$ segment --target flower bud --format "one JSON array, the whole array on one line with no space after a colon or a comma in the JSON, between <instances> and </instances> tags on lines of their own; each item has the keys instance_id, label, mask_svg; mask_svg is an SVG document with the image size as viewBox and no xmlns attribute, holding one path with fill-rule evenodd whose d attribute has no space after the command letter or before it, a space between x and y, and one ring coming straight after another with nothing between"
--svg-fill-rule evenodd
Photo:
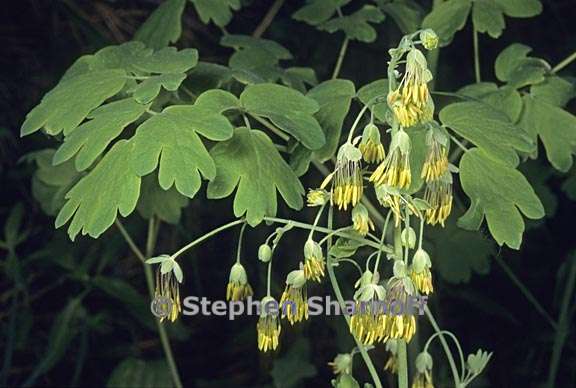
<instances>
[{"instance_id":1,"label":"flower bud","mask_svg":"<svg viewBox=\"0 0 576 388\"><path fill-rule=\"evenodd\" d=\"M423 46L428 50L432 50L437 48L438 47L439 39L438 35L431 29L426 29L420 32L420 39L422 43Z\"/></svg>"},{"instance_id":2,"label":"flower bud","mask_svg":"<svg viewBox=\"0 0 576 388\"><path fill-rule=\"evenodd\" d=\"M352 356L349 354L338 354L331 363L327 364L332 367L334 374L342 374L340 373L350 374L352 369Z\"/></svg>"},{"instance_id":3,"label":"flower bud","mask_svg":"<svg viewBox=\"0 0 576 388\"><path fill-rule=\"evenodd\" d=\"M265 263L269 262L272 256L272 250L270 246L266 244L262 244L259 248L258 253L258 259L263 262Z\"/></svg>"},{"instance_id":4,"label":"flower bud","mask_svg":"<svg viewBox=\"0 0 576 388\"><path fill-rule=\"evenodd\" d=\"M416 234L413 228L412 227L408 227L403 230L401 234L401 239L402 245L406 247L407 246L411 249L415 248L416 240Z\"/></svg>"}]
</instances>

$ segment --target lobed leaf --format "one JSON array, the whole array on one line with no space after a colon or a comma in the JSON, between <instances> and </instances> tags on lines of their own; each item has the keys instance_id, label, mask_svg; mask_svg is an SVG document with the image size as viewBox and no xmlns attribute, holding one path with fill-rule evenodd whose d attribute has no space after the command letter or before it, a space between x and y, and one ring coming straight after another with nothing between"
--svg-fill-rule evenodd
<instances>
[{"instance_id":1,"label":"lobed leaf","mask_svg":"<svg viewBox=\"0 0 576 388\"><path fill-rule=\"evenodd\" d=\"M473 4L472 15L472 20L474 25L478 32L484 33L488 33L491 37L496 38L500 37L505 27L505 22L502 7L494 0L475 0Z\"/></svg>"},{"instance_id":2,"label":"lobed leaf","mask_svg":"<svg viewBox=\"0 0 576 388\"><path fill-rule=\"evenodd\" d=\"M208 24L211 20L218 26L223 27L227 25L232 18L232 11L236 11L240 9L242 4L240 0L189 0L193 3L200 18L203 23Z\"/></svg>"},{"instance_id":3,"label":"lobed leaf","mask_svg":"<svg viewBox=\"0 0 576 388\"><path fill-rule=\"evenodd\" d=\"M157 8L139 28L134 35L134 40L140 41L146 44L146 46L157 49L167 46L170 43L174 43L180 38L182 31L182 26L181 19L186 4L186 0L166 0Z\"/></svg>"},{"instance_id":4,"label":"lobed leaf","mask_svg":"<svg viewBox=\"0 0 576 388\"><path fill-rule=\"evenodd\" d=\"M318 26L319 29L332 33L339 31L343 31L347 37L350 39L368 43L373 42L377 36L376 30L372 27L370 23L380 23L385 19L385 15L377 7L370 5L364 5L361 9L350 15L342 16L326 21Z\"/></svg>"},{"instance_id":5,"label":"lobed leaf","mask_svg":"<svg viewBox=\"0 0 576 388\"><path fill-rule=\"evenodd\" d=\"M311 0L291 16L296 20L302 21L314 26L327 21L336 13L339 8L350 2L350 0Z\"/></svg>"}]
</instances>

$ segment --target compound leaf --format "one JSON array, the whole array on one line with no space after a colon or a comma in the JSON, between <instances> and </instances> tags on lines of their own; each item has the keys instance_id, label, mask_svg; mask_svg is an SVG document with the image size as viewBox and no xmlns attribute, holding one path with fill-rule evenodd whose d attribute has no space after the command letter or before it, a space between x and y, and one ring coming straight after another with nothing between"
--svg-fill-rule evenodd
<instances>
[{"instance_id":1,"label":"compound leaf","mask_svg":"<svg viewBox=\"0 0 576 388\"><path fill-rule=\"evenodd\" d=\"M89 116L90 120L81 125L65 137L64 142L55 153L53 162L56 166L70 159L77 154L75 161L75 166L78 171L82 171L88 168L101 154L112 141L119 136L125 127L139 118L145 111L148 106L137 103L133 98L128 98L104 105L93 111Z\"/></svg>"},{"instance_id":2,"label":"compound leaf","mask_svg":"<svg viewBox=\"0 0 576 388\"><path fill-rule=\"evenodd\" d=\"M398 0L393 2L383 1L381 0L376 2L378 2L381 9L393 18L395 22L404 34L408 34L418 30L422 23L425 12L421 5L412 0Z\"/></svg>"},{"instance_id":3,"label":"compound leaf","mask_svg":"<svg viewBox=\"0 0 576 388\"><path fill-rule=\"evenodd\" d=\"M227 197L237 188L234 203L234 213L237 218L246 215L247 222L253 226L261 222L264 216L275 216L277 208L277 190L285 201L292 209L300 209L303 204L302 196L304 192L302 185L292 170L279 154L270 138L263 132L246 128L237 128L232 139L215 145L210 152L216 164L217 173L215 179L209 183L207 192L208 198L217 199Z\"/></svg>"},{"instance_id":4,"label":"compound leaf","mask_svg":"<svg viewBox=\"0 0 576 388\"><path fill-rule=\"evenodd\" d=\"M343 31L348 38L368 43L373 42L377 36L376 30L372 27L370 23L380 23L385 19L385 15L377 7L370 5L364 5L361 9L350 15L340 16L323 23L318 26L319 29L332 33L339 31Z\"/></svg>"},{"instance_id":5,"label":"compound leaf","mask_svg":"<svg viewBox=\"0 0 576 388\"><path fill-rule=\"evenodd\" d=\"M125 217L132 213L136 206L140 190L140 177L131 169L134 150L134 143L126 140L120 140L113 146L92 171L81 179L65 196L67 201L60 211L55 222L57 229L70 220L71 221L68 231L70 237L73 241L81 230L83 236L87 234L94 238L98 237L109 227L114 223L118 212Z\"/></svg>"},{"instance_id":6,"label":"compound leaf","mask_svg":"<svg viewBox=\"0 0 576 388\"><path fill-rule=\"evenodd\" d=\"M505 27L505 22L502 9L498 3L494 0L475 0L473 5L472 14L472 20L475 27L480 33L487 33L494 38L498 38L502 33Z\"/></svg>"},{"instance_id":7,"label":"compound leaf","mask_svg":"<svg viewBox=\"0 0 576 388\"><path fill-rule=\"evenodd\" d=\"M186 0L166 0L154 11L135 33L134 40L143 42L149 47L157 49L167 46L170 43L174 43L180 38L182 31L182 26L181 22L182 14L185 8Z\"/></svg>"},{"instance_id":8,"label":"compound leaf","mask_svg":"<svg viewBox=\"0 0 576 388\"><path fill-rule=\"evenodd\" d=\"M225 117L217 112L202 107L190 105L168 107L161 113L152 117L139 126L133 139L135 146L133 165L134 171L141 176L147 175L159 166L158 181L163 190L167 190L174 185L180 193L193 199L201 184L200 172L206 179L214 179L216 172L214 162L200 139L198 133L213 141L221 141L232 137L233 127Z\"/></svg>"},{"instance_id":9,"label":"compound leaf","mask_svg":"<svg viewBox=\"0 0 576 388\"><path fill-rule=\"evenodd\" d=\"M259 116L267 117L277 126L293 136L310 150L319 150L326 142L325 136L318 122L313 116L319 109L318 103L314 99L307 97L295 90L284 86L273 84L259 84L247 86L240 96L240 101L243 107L250 113Z\"/></svg>"},{"instance_id":10,"label":"compound leaf","mask_svg":"<svg viewBox=\"0 0 576 388\"><path fill-rule=\"evenodd\" d=\"M498 56L495 62L495 70L497 78L501 81L506 82L513 87L520 88L527 85L534 84L544 81L544 75L549 69L549 65L542 59L526 57L533 50L529 47L522 44L514 43L502 51Z\"/></svg>"},{"instance_id":11,"label":"compound leaf","mask_svg":"<svg viewBox=\"0 0 576 388\"><path fill-rule=\"evenodd\" d=\"M441 110L439 116L442 123L483 150L489 155L513 166L518 165L519 159L516 151L529 152L533 150L534 146L529 136L520 128L511 123L506 114L486 104L478 102L458 102L447 106Z\"/></svg>"},{"instance_id":12,"label":"compound leaf","mask_svg":"<svg viewBox=\"0 0 576 388\"><path fill-rule=\"evenodd\" d=\"M336 79L323 82L309 91L307 96L313 99L319 104L320 108L315 116L323 129L326 137L326 142L324 146L316 151L316 156L322 161L328 160L335 154L342 130L342 125L350 107L351 101L355 94L355 88L353 83L349 80Z\"/></svg>"},{"instance_id":13,"label":"compound leaf","mask_svg":"<svg viewBox=\"0 0 576 388\"><path fill-rule=\"evenodd\" d=\"M44 96L40 104L29 112L21 129L21 137L33 133L43 127L49 135L56 135L63 131L67 133L73 130L85 119L89 112L100 105L107 99L115 95L124 87L127 78L125 72L121 70L101 70L70 76L62 80L57 86Z\"/></svg>"},{"instance_id":14,"label":"compound leaf","mask_svg":"<svg viewBox=\"0 0 576 388\"><path fill-rule=\"evenodd\" d=\"M526 179L520 172L506 164L493 159L486 155L482 150L475 148L465 153L462 157L459 165L462 188L471 200L470 207L464 216L459 219L459 225L467 229L477 229L485 216L491 234L499 245L505 244L514 249L519 249L525 226L520 210L528 219L538 219L544 217L545 213L543 205Z\"/></svg>"},{"instance_id":15,"label":"compound leaf","mask_svg":"<svg viewBox=\"0 0 576 388\"><path fill-rule=\"evenodd\" d=\"M176 91L180 86L182 82L186 77L186 73L169 73L165 74L162 74L149 77L137 85L132 91L134 99L141 104L147 104L156 98L160 92L161 88L163 88L168 91Z\"/></svg>"}]
</instances>

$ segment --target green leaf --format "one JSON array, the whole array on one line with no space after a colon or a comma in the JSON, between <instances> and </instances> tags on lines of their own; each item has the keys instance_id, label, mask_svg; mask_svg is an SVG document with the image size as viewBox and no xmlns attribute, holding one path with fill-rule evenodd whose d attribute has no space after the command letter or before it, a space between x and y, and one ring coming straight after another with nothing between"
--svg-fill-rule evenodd
<instances>
[{"instance_id":1,"label":"green leaf","mask_svg":"<svg viewBox=\"0 0 576 388\"><path fill-rule=\"evenodd\" d=\"M66 195L67 201L58 215L55 222L57 229L72 219L68 231L70 237L73 241L81 230L83 235L88 234L94 238L98 237L114 223L118 212L125 217L129 215L135 209L139 195L140 187L140 177L131 169L133 155L135 151L133 142L125 140L119 140L91 172L80 180Z\"/></svg>"},{"instance_id":2,"label":"green leaf","mask_svg":"<svg viewBox=\"0 0 576 388\"><path fill-rule=\"evenodd\" d=\"M496 38L500 37L505 27L505 22L503 14L503 10L495 0L475 0L474 3L472 13L472 20L475 27L480 33L488 33L491 37Z\"/></svg>"},{"instance_id":3,"label":"green leaf","mask_svg":"<svg viewBox=\"0 0 576 388\"><path fill-rule=\"evenodd\" d=\"M536 99L558 107L563 107L572 99L576 96L576 89L573 83L557 76L548 76L544 82L533 85L530 88L530 95Z\"/></svg>"},{"instance_id":4,"label":"green leaf","mask_svg":"<svg viewBox=\"0 0 576 388\"><path fill-rule=\"evenodd\" d=\"M172 224L177 224L180 220L182 209L189 203L188 198L183 196L173 187L168 190L164 190L159 186L156 174L146 176L142 180L141 195L136 208L143 218L148 219L156 217L165 222Z\"/></svg>"},{"instance_id":5,"label":"green leaf","mask_svg":"<svg viewBox=\"0 0 576 388\"><path fill-rule=\"evenodd\" d=\"M167 190L174 185L179 192L192 199L200 187L201 183L200 173L207 179L212 180L216 173L214 162L197 134L218 142L232 137L233 128L228 119L219 113L202 107L189 105L167 107L162 113L152 117L139 126L133 139L134 149L133 170L141 176L147 175L159 166L158 179L161 188Z\"/></svg>"},{"instance_id":6,"label":"green leaf","mask_svg":"<svg viewBox=\"0 0 576 388\"><path fill-rule=\"evenodd\" d=\"M41 103L29 112L21 129L21 137L33 133L43 127L49 135L56 135L63 131L67 133L73 130L85 119L89 112L100 105L107 99L117 94L124 86L126 82L126 73L121 70L102 70L82 74L64 79L53 89L43 97Z\"/></svg>"},{"instance_id":7,"label":"green leaf","mask_svg":"<svg viewBox=\"0 0 576 388\"><path fill-rule=\"evenodd\" d=\"M525 177L518 171L508 165L492 159L479 149L471 149L462 156L460 163L460 178L463 190L471 200L470 207L467 212L459 221L459 226L478 226L485 216L489 230L499 246L505 244L514 249L519 249L525 227L520 211L529 219L541 219L545 214L543 206Z\"/></svg>"},{"instance_id":8,"label":"green leaf","mask_svg":"<svg viewBox=\"0 0 576 388\"><path fill-rule=\"evenodd\" d=\"M377 119L382 122L387 122L386 118L390 111L386 99L388 92L388 79L380 79L363 86L358 91L358 97L363 104L371 103L371 109ZM374 102L376 98L381 98L382 101L376 104Z\"/></svg>"},{"instance_id":9,"label":"green leaf","mask_svg":"<svg viewBox=\"0 0 576 388\"><path fill-rule=\"evenodd\" d=\"M468 96L480 99L488 104L493 108L501 111L507 115L511 122L516 123L519 118L523 108L522 98L517 90L507 85L500 88L499 89L495 83L477 83L465 87L459 90L458 93Z\"/></svg>"},{"instance_id":10,"label":"green leaf","mask_svg":"<svg viewBox=\"0 0 576 388\"><path fill-rule=\"evenodd\" d=\"M432 12L425 17L422 23L422 28L431 28L438 34L440 42L440 46L446 46L452 41L454 34L465 26L467 18L470 12L471 2L470 0L449 0L441 3L432 10Z\"/></svg>"},{"instance_id":11,"label":"green leaf","mask_svg":"<svg viewBox=\"0 0 576 388\"><path fill-rule=\"evenodd\" d=\"M528 95L524 96L524 110L519 124L528 131L535 139L539 137L545 148L547 157L554 168L564 172L569 170L572 165L572 156L576 151L576 117L570 113L558 107Z\"/></svg>"},{"instance_id":12,"label":"green leaf","mask_svg":"<svg viewBox=\"0 0 576 388\"><path fill-rule=\"evenodd\" d=\"M268 82L274 83L282 76L283 72L279 65L279 60L270 54L265 49L255 47L251 47L235 52L229 59L229 66L232 71L232 76L238 81L245 84L256 84Z\"/></svg>"},{"instance_id":13,"label":"green leaf","mask_svg":"<svg viewBox=\"0 0 576 388\"><path fill-rule=\"evenodd\" d=\"M422 23L425 12L421 5L412 0L397 0L391 3L385 0L376 1L382 10L393 18L395 22L403 33L406 34L412 33L418 30Z\"/></svg>"},{"instance_id":14,"label":"green leaf","mask_svg":"<svg viewBox=\"0 0 576 388\"><path fill-rule=\"evenodd\" d=\"M247 35L243 35L227 34L222 37L220 43L223 46L233 48L238 51L251 48L263 50L271 57L280 60L287 60L293 58L289 50L278 43L272 40L257 38Z\"/></svg>"},{"instance_id":15,"label":"green leaf","mask_svg":"<svg viewBox=\"0 0 576 388\"><path fill-rule=\"evenodd\" d=\"M282 357L275 360L274 365L270 373L273 378L275 388L288 388L299 387L303 385L303 380L317 375L317 368L310 363L310 345L308 340L300 338L290 346L286 354Z\"/></svg>"},{"instance_id":16,"label":"green leaf","mask_svg":"<svg viewBox=\"0 0 576 388\"><path fill-rule=\"evenodd\" d=\"M377 7L370 5L364 5L361 9L350 15L342 16L332 19L323 23L318 26L319 29L332 33L339 31L343 31L348 38L354 40L369 43L373 42L377 36L376 30L372 27L370 23L380 23L385 19L385 15Z\"/></svg>"},{"instance_id":17,"label":"green leaf","mask_svg":"<svg viewBox=\"0 0 576 388\"><path fill-rule=\"evenodd\" d=\"M78 171L82 171L91 166L96 159L100 156L113 140L119 136L127 125L135 121L145 112L147 106L139 104L131 98L121 100L112 102L102 106L93 111L89 116L90 120L81 125L69 134L65 136L64 142L59 148L54 155L53 164L58 165L69 160L76 155L75 166Z\"/></svg>"},{"instance_id":18,"label":"green leaf","mask_svg":"<svg viewBox=\"0 0 576 388\"><path fill-rule=\"evenodd\" d=\"M128 358L119 363L112 373L106 385L107 388L120 388L130 386L137 386L143 388L165 387L168 388L173 386L170 371L167 364L164 360L154 361L146 361L132 358Z\"/></svg>"},{"instance_id":19,"label":"green leaf","mask_svg":"<svg viewBox=\"0 0 576 388\"><path fill-rule=\"evenodd\" d=\"M199 95L195 102L195 106L208 110L212 110L221 113L228 110L233 109L241 109L240 103L237 97L231 93L223 90L215 89L213 90L209 90Z\"/></svg>"},{"instance_id":20,"label":"green leaf","mask_svg":"<svg viewBox=\"0 0 576 388\"><path fill-rule=\"evenodd\" d=\"M532 50L529 46L516 43L509 46L500 53L497 58L495 64L495 70L497 78L501 81L506 82L512 86L518 88L532 84L535 84L544 81L544 75L550 68L546 62L540 59L526 57Z\"/></svg>"},{"instance_id":21,"label":"green leaf","mask_svg":"<svg viewBox=\"0 0 576 388\"><path fill-rule=\"evenodd\" d=\"M344 238L345 237L341 237L336 240L334 245L329 249L328 255L336 259L352 257L356 253L359 248L363 246L363 243L357 240Z\"/></svg>"},{"instance_id":22,"label":"green leaf","mask_svg":"<svg viewBox=\"0 0 576 388\"><path fill-rule=\"evenodd\" d=\"M278 190L288 206L294 209L300 209L303 204L302 197L304 190L300 182L291 169L281 157L269 137L261 131L244 128L237 128L232 139L214 146L211 151L217 170L216 178L208 184L207 197L217 199L227 197L237 188L234 203L234 213L236 217L241 217L245 214L249 224L253 226L261 222L264 216L275 216L277 208L277 199L276 190Z\"/></svg>"},{"instance_id":23,"label":"green leaf","mask_svg":"<svg viewBox=\"0 0 576 388\"><path fill-rule=\"evenodd\" d=\"M225 83L231 80L232 72L228 67L217 64L209 63L200 61L190 72L189 70L186 84L193 92L198 94L211 89L215 89L220 87Z\"/></svg>"},{"instance_id":24,"label":"green leaf","mask_svg":"<svg viewBox=\"0 0 576 388\"><path fill-rule=\"evenodd\" d=\"M75 168L72 160L53 167L52 162L55 150L51 149L47 149L36 152L30 157L35 161L37 167L32 180L32 192L35 199L40 202L43 211L48 215L55 216L65 203L65 195L81 176Z\"/></svg>"},{"instance_id":25,"label":"green leaf","mask_svg":"<svg viewBox=\"0 0 576 388\"><path fill-rule=\"evenodd\" d=\"M193 3L200 18L203 23L208 24L211 20L218 26L223 27L227 25L232 18L232 11L238 11L241 7L241 0L189 0Z\"/></svg>"},{"instance_id":26,"label":"green leaf","mask_svg":"<svg viewBox=\"0 0 576 388\"><path fill-rule=\"evenodd\" d=\"M305 67L292 67L285 69L284 73L282 76L282 81L285 85L293 88L303 93L307 92L306 91L306 85L315 86L319 83L314 69Z\"/></svg>"},{"instance_id":27,"label":"green leaf","mask_svg":"<svg viewBox=\"0 0 576 388\"><path fill-rule=\"evenodd\" d=\"M450 217L447 222L445 228L430 228L427 232L431 238L428 240L433 242L433 248L431 255L433 266L438 272L441 277L448 282L456 284L469 282L473 273L484 275L488 273L490 268L490 258L495 253L494 244L491 240L487 239L483 234L464 230L456 227L454 217Z\"/></svg>"},{"instance_id":28,"label":"green leaf","mask_svg":"<svg viewBox=\"0 0 576 388\"><path fill-rule=\"evenodd\" d=\"M326 142L324 146L315 152L316 157L323 162L331 158L336 152L341 135L343 122L349 111L352 98L355 96L355 88L353 83L348 80L334 79L326 81L315 87L308 92L307 96L313 99L319 104L320 108L315 114L315 116L324 131Z\"/></svg>"},{"instance_id":29,"label":"green leaf","mask_svg":"<svg viewBox=\"0 0 576 388\"><path fill-rule=\"evenodd\" d=\"M489 155L513 166L518 165L519 159L516 151L529 152L533 150L533 145L528 134L512 124L504 113L494 109L487 104L476 102L459 102L447 106L440 111L439 117L443 124L484 150Z\"/></svg>"},{"instance_id":30,"label":"green leaf","mask_svg":"<svg viewBox=\"0 0 576 388\"><path fill-rule=\"evenodd\" d=\"M194 67L198 62L198 50L189 48L178 51L175 47L165 47L158 51L155 51L152 55L135 58L134 67L139 70L150 73L156 73L160 74L169 73L183 73Z\"/></svg>"},{"instance_id":31,"label":"green leaf","mask_svg":"<svg viewBox=\"0 0 576 388\"><path fill-rule=\"evenodd\" d=\"M176 91L180 86L182 82L186 77L186 73L168 73L159 75L153 76L143 81L134 88L132 92L135 100L141 104L145 104L149 103L157 97L160 92L161 88L163 88L168 91Z\"/></svg>"},{"instance_id":32,"label":"green leaf","mask_svg":"<svg viewBox=\"0 0 576 388\"><path fill-rule=\"evenodd\" d=\"M337 11L341 7L350 2L350 0L310 0L307 4L294 13L292 16L295 20L302 21L314 26L329 20Z\"/></svg>"},{"instance_id":33,"label":"green leaf","mask_svg":"<svg viewBox=\"0 0 576 388\"><path fill-rule=\"evenodd\" d=\"M181 20L185 5L186 0L166 0L154 11L135 33L134 40L141 41L151 48L158 49L166 46L170 43L174 43L180 38L182 31Z\"/></svg>"},{"instance_id":34,"label":"green leaf","mask_svg":"<svg viewBox=\"0 0 576 388\"><path fill-rule=\"evenodd\" d=\"M272 84L248 85L240 96L240 101L243 107L250 113L259 116L267 117L277 126L293 136L305 146L312 150L317 150L324 146L326 139L321 127L313 115L319 110L319 106L314 99L304 96L299 92L284 86Z\"/></svg>"},{"instance_id":35,"label":"green leaf","mask_svg":"<svg viewBox=\"0 0 576 388\"><path fill-rule=\"evenodd\" d=\"M506 15L517 18L524 18L536 16L542 12L542 5L540 0L495 0L501 7Z\"/></svg>"}]
</instances>

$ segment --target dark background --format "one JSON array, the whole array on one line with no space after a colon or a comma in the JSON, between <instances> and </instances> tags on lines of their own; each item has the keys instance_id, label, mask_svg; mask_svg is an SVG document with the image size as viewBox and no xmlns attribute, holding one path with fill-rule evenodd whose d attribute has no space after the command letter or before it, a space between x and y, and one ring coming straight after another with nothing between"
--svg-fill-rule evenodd
<instances>
[{"instance_id":1,"label":"dark background","mask_svg":"<svg viewBox=\"0 0 576 388\"><path fill-rule=\"evenodd\" d=\"M15 286L12 277L0 277L0 350L6 347L10 338L20 341L2 385L21 385L47 353L50 327L69 299L83 290L87 281L76 267L99 268L106 276L124 279L145 296L145 286L141 268L115 230L108 231L96 242L85 237L73 246L62 230L53 231L53 218L45 216L29 190L34 167L20 159L29 152L53 145L50 139L38 135L21 141L18 130L25 116L78 56L128 39L156 6L158 1L61 1L3 0L0 21L0 154L1 172L0 218L4 220L18 202L24 207L23 225L31 234L17 252L23 263L19 270L29 298L14 308L10 303ZM481 347L495 354L479 384L494 387L536 387L546 379L554 332L500 268L493 262L487 275L473 274L470 283L455 285L438 278L432 302L441 326L455 333L468 353ZM326 364L339 352L349 351L352 346L341 318L315 318L295 328L284 325L279 354L258 354L255 339L255 319L244 317L234 323L218 317L184 317L172 343L185 386L210 387L259 387L270 383L269 371L274 367L274 359L285 357L292 345L303 351L281 367L298 369L298 362L309 362L316 366L318 374L303 385L327 387L332 372ZM93 291L83 302L84 312L70 331L76 334L53 368L35 382L39 385L60 386L74 383L102 387L119 361L129 356L158 360L163 354L155 332L144 328L129 313L126 305L100 291ZM542 222L530 223L521 252L503 248L495 253L507 263L553 317L557 318L565 263L576 247L574 224L576 206L560 188L565 177L554 174L545 162L536 160L528 164L545 167L547 183L557 209ZM554 65L576 49L576 2L544 0L544 12L534 19L506 19L506 30L500 40L480 36L482 78L494 82L493 63L498 53L514 41L533 46L533 54ZM301 6L301 1L287 1L264 37L280 42L294 54L293 65L314 67L320 80L330 77L343 36L316 32L313 28L291 19L290 15ZM230 264L234 257L238 230L222 234L187 256L183 264L187 279L182 291L184 295L204 295L215 299L223 296ZM378 40L372 44L351 42L340 76L352 80L359 86L385 76L387 51L402 35L390 17L378 27ZM189 204L178 227L162 226L157 252L170 252L185 242L231 219L230 201L209 202L199 197ZM474 81L470 22L449 47L441 49L437 90L453 91ZM232 51L219 46L220 29L201 24L192 6L187 6L183 25L184 33L177 46L198 48L202 60L225 64ZM262 267L255 262L257 247L273 229L265 226L247 232L245 259L256 294L263 292L265 279ZM231 33L250 34L273 1L249 1L226 28ZM284 275L300 251L304 235L294 231L283 241L275 269L275 293L280 294ZM558 379L558 387L576 387L576 338L572 330L566 342ZM439 346L433 350L440 388L447 385L447 365ZM146 223L136 214L126 222L140 244L144 244ZM361 381L369 381L366 371L358 357L354 375ZM373 352L376 365L381 369L387 356L381 346ZM315 186L321 177L313 171L305 175L305 187ZM314 286L310 294L329 294L327 286ZM311 221L314 213L303 211L298 217ZM562 73L571 76L576 68L574 64ZM429 328L422 324L422 343ZM17 323L10 327L12 315Z\"/></svg>"}]
</instances>

